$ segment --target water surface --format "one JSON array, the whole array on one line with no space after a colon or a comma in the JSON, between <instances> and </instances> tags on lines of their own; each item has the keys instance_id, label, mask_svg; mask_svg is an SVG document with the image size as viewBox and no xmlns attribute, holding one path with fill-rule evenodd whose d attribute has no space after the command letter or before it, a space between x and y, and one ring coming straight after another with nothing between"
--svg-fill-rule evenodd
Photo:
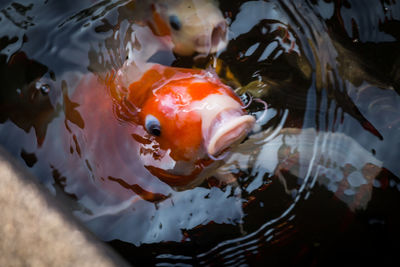
<instances>
[{"instance_id":1,"label":"water surface","mask_svg":"<svg viewBox=\"0 0 400 267\"><path fill-rule=\"evenodd\" d=\"M178 192L157 181L158 192L170 197L157 203L144 200L130 191L120 199L102 192L94 192L77 177L90 177L90 168L85 160L80 158L74 137L61 131L65 122L65 92L72 93L81 74L119 68L127 54L122 45L139 11L128 1L50 1L7 1L0 6L0 79L3 85L0 95L0 143L29 168L39 181L57 197L67 199L72 213L83 221L98 237L107 242L133 264L144 263L161 266L172 264L237 266L242 265L347 265L376 264L383 265L398 261L396 255L400 233L399 199L400 195L399 165L400 91L400 5L395 1L285 1L220 1L220 7L230 24L229 43L225 50L212 57L180 57L169 51L158 54L151 60L164 64L188 68L220 65L219 75L225 82L240 87L237 92L250 94L267 102L269 106L268 114L244 143L237 148L221 170L236 175L238 186L216 187L209 181L194 189ZM256 115L261 114L263 106L254 101L248 110ZM120 29L118 39L114 38L116 29ZM110 153L110 160L117 157Z\"/></svg>"}]
</instances>

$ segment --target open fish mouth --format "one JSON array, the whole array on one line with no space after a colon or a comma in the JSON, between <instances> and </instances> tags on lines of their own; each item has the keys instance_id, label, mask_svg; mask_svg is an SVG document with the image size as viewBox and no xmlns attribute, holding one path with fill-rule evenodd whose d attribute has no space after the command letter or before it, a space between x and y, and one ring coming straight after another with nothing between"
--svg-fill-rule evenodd
<instances>
[{"instance_id":1,"label":"open fish mouth","mask_svg":"<svg viewBox=\"0 0 400 267\"><path fill-rule=\"evenodd\" d=\"M197 37L194 41L196 49L197 52L202 53L214 53L226 47L227 43L227 27L225 22L220 23L214 27L210 35L201 35Z\"/></svg>"},{"instance_id":2,"label":"open fish mouth","mask_svg":"<svg viewBox=\"0 0 400 267\"><path fill-rule=\"evenodd\" d=\"M255 118L250 115L244 115L242 111L234 109L229 109L221 112L213 119L208 135L208 141L206 144L206 149L208 154L214 157L218 156L222 152L226 149L235 144L241 142L245 138L252 128L255 122Z\"/></svg>"}]
</instances>

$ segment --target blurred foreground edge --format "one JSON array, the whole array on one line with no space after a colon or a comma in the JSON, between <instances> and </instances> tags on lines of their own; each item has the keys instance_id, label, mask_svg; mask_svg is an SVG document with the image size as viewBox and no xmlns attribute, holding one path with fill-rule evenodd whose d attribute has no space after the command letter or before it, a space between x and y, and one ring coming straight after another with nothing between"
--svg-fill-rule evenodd
<instances>
[{"instance_id":1,"label":"blurred foreground edge","mask_svg":"<svg viewBox=\"0 0 400 267\"><path fill-rule=\"evenodd\" d=\"M36 181L27 171L25 166L17 162L0 146L0 266L129 266L113 250L97 239L81 225L63 206L60 200L56 199L40 185Z\"/></svg>"}]
</instances>

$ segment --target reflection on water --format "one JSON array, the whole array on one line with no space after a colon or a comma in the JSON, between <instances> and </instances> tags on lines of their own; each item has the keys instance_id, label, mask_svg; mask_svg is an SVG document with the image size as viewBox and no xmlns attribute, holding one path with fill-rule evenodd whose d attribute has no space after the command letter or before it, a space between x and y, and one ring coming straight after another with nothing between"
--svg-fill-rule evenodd
<instances>
[{"instance_id":1,"label":"reflection on water","mask_svg":"<svg viewBox=\"0 0 400 267\"><path fill-rule=\"evenodd\" d=\"M0 76L3 86L0 96L0 143L26 164L44 185L57 196L67 195L72 212L101 238L107 241L132 263L221 265L294 264L383 264L396 261L397 241L400 236L398 208L400 184L399 175L400 80L399 71L400 5L395 1L368 1L369 5L362 5L357 1L221 1L220 7L230 26L227 47L214 56L181 56L165 48L152 55L151 61L185 68L215 66L222 80L240 87L237 91L266 101L269 107L266 120L255 127L253 133L237 147L219 170L227 176L234 175L237 182L225 185L212 178L195 188L177 192L161 181L149 183L154 178L140 166L110 149L104 153L102 166L91 166L91 158L85 159L85 143L65 130L65 109L77 107L64 96L71 95L83 74L89 71L99 72L121 66L128 53L122 45L144 25L139 24L141 14L132 2L122 1L21 2L5 4L1 7ZM134 190L120 191L116 182L120 177L111 174L107 181L93 175L94 167L143 174L135 180L142 190L162 195L161 201L149 202ZM256 117L263 113L262 105L254 101L248 108ZM84 128L89 122L76 120L72 127ZM102 132L106 138L114 138L109 129ZM98 181L110 187L98 191Z\"/></svg>"},{"instance_id":2,"label":"reflection on water","mask_svg":"<svg viewBox=\"0 0 400 267\"><path fill-rule=\"evenodd\" d=\"M338 198L349 205L352 210L365 208L369 201L373 181L382 167L382 163L353 139L342 133L318 132L311 128L302 130L286 128L276 137L265 142L265 135L253 136L240 148L241 153L234 154L225 167L227 171L246 170L250 164L253 168L251 174L255 178L243 189L249 194L262 186L265 173L275 175L282 184L286 193L294 197L294 203L302 197L307 198L316 182L322 184ZM290 186L285 175L289 175L304 179L293 186ZM351 150L351 154L346 153ZM271 159L271 161L264 160Z\"/></svg>"}]
</instances>

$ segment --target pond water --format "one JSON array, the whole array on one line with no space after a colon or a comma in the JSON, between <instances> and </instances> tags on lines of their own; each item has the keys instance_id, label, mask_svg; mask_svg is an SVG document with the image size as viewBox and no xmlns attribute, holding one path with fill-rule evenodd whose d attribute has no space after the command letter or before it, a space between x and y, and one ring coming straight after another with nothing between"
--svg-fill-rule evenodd
<instances>
[{"instance_id":1,"label":"pond water","mask_svg":"<svg viewBox=\"0 0 400 267\"><path fill-rule=\"evenodd\" d=\"M0 7L0 79L3 86L0 93L0 144L27 166L42 184L57 197L65 200L72 213L101 239L108 243L131 263L162 266L209 265L239 266L267 264L272 265L335 265L388 264L397 262L398 241L400 237L400 66L400 5L397 1L315 0L293 1L219 1L219 6L229 25L228 43L226 48L210 56L179 56L170 51L158 52L151 60L162 64L187 68L210 68L218 66L218 75L227 83L236 87L239 94L261 99L268 103L268 112L219 169L222 173L234 175L238 182L220 187L212 178L193 189L178 191L145 173L129 154L111 150L102 152L103 166L91 166L91 159L83 157L85 146L66 127L80 125L64 112L73 104L68 98L83 74L100 72L121 66L128 53L124 45L129 27L138 23L141 12L132 1L76 1L3 1ZM157 201L149 201L139 196L137 189L128 189L116 196L110 190L97 190L96 182L104 182L104 177L96 177L93 168L112 168L117 178L132 172L139 175L137 184L161 198ZM248 111L258 117L263 113L263 105L253 100ZM104 138L115 137L107 128L99 133ZM117 29L122 36L115 38Z\"/></svg>"}]
</instances>

